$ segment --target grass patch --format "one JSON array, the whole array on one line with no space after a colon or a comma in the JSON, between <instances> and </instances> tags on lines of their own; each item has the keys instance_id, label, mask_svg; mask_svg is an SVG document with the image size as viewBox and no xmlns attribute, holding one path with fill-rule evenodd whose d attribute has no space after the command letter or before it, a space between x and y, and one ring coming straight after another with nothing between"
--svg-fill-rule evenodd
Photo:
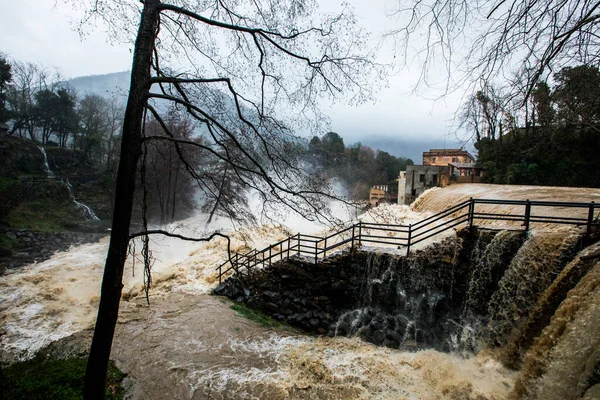
<instances>
[{"instance_id":1,"label":"grass patch","mask_svg":"<svg viewBox=\"0 0 600 400\"><path fill-rule=\"evenodd\" d=\"M246 318L252 321L257 323L262 326L269 328L276 328L288 330L293 330L290 326L284 323L280 322L276 320L264 313L260 311L252 309L245 305L240 303L236 303L232 305L231 304L230 308Z\"/></svg>"},{"instance_id":2,"label":"grass patch","mask_svg":"<svg viewBox=\"0 0 600 400\"><path fill-rule=\"evenodd\" d=\"M0 177L0 193L3 193L11 191L20 184L20 181L16 179L8 178L4 177Z\"/></svg>"},{"instance_id":3,"label":"grass patch","mask_svg":"<svg viewBox=\"0 0 600 400\"><path fill-rule=\"evenodd\" d=\"M7 220L11 227L18 229L24 229L41 232L52 233L65 231L74 224L85 222L79 211L73 206L71 202L63 201L55 201L51 199L41 199L25 203L10 211Z\"/></svg>"},{"instance_id":4,"label":"grass patch","mask_svg":"<svg viewBox=\"0 0 600 400\"><path fill-rule=\"evenodd\" d=\"M36 359L18 362L0 370L0 398L8 400L16 399L47 400L68 400L83 399L83 383L87 358L70 358L61 360L43 359ZM126 374L122 373L110 360L105 395L105 399L118 400L123 398L123 391L122 382Z\"/></svg>"}]
</instances>

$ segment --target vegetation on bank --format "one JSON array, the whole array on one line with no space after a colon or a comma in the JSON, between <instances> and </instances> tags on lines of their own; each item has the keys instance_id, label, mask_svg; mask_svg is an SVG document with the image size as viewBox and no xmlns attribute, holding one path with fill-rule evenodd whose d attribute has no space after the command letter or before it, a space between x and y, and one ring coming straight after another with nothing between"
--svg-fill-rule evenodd
<instances>
[{"instance_id":1,"label":"vegetation on bank","mask_svg":"<svg viewBox=\"0 0 600 400\"><path fill-rule=\"evenodd\" d=\"M15 363L0 369L0 398L7 400L17 399L40 400L70 400L83 399L83 382L87 358L77 357L62 359L46 359L39 357L34 359ZM124 394L122 383L126 375L115 366L114 362L110 361L105 395L105 399L116 400L122 399Z\"/></svg>"},{"instance_id":2,"label":"vegetation on bank","mask_svg":"<svg viewBox=\"0 0 600 400\"><path fill-rule=\"evenodd\" d=\"M262 326L267 328L282 329L290 330L289 325L282 323L276 320L264 313L260 311L251 308L242 303L234 303L230 308L249 320L254 322Z\"/></svg>"},{"instance_id":3,"label":"vegetation on bank","mask_svg":"<svg viewBox=\"0 0 600 400\"><path fill-rule=\"evenodd\" d=\"M59 181L49 180L36 183L30 190L27 201L22 202L8 212L6 220L13 229L24 229L41 232L49 233L67 231L71 227L86 221L70 198L67 188Z\"/></svg>"},{"instance_id":4,"label":"vegetation on bank","mask_svg":"<svg viewBox=\"0 0 600 400\"><path fill-rule=\"evenodd\" d=\"M487 183L590 187L600 187L600 158L598 154L600 147L600 69L590 66L566 67L554 74L552 82L539 82L528 98L507 99L500 89L488 88L475 94L463 111L463 122L465 127L474 131L479 163L485 168Z\"/></svg>"}]
</instances>

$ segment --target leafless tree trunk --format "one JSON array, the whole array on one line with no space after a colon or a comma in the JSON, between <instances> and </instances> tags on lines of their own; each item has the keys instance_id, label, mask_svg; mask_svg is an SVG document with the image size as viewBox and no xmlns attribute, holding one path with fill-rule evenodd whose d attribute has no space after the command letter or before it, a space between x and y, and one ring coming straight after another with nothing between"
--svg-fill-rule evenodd
<instances>
[{"instance_id":1,"label":"leafless tree trunk","mask_svg":"<svg viewBox=\"0 0 600 400\"><path fill-rule=\"evenodd\" d=\"M147 210L146 187L148 145L159 144L172 146L186 173L193 178L201 192L208 198L225 204L220 176L203 169L202 165L227 165L227 170L239 186L258 193L266 207L275 204L288 206L292 211L309 218L327 217L326 199L335 198L324 180L301 169L299 158L304 146L292 133L290 126L304 124L307 129L319 129L322 121L317 100L320 96L332 98L350 90L354 103L368 99L374 86L371 78L380 78L384 70L372 62L373 56L365 53L366 43L360 33L352 33L355 25L352 15L345 10L339 15L326 18L321 26L315 27L303 21L317 4L300 1L287 4L257 0L237 2L218 0L205 7L194 1L176 0L169 4L160 0L145 0L141 6L141 19L135 43L130 90L125 115L116 187L112 230L101 291L101 297L85 380L85 399L102 398L113 335L118 316L124 266L130 239L142 237L147 291L151 284L148 235L161 234L192 241L208 241L218 236L230 239L219 232L203 238L184 237L162 230L148 229L147 214L143 215L143 231L134 233L129 232L138 164L142 183L142 210ZM157 105L167 101L185 112L205 133L201 140L176 137ZM124 18L126 31L132 24L122 14L138 12L136 3L129 0L88 0L89 16L103 12L102 17L114 25L116 16ZM190 60L190 72L178 73L164 65L161 54L170 50ZM238 203L226 203L225 211L233 218L241 218L251 214ZM158 122L164 134L154 134L144 128L151 117ZM275 118L275 109L297 110L297 113ZM201 165L192 157L192 153L202 156Z\"/></svg>"},{"instance_id":2,"label":"leafless tree trunk","mask_svg":"<svg viewBox=\"0 0 600 400\"><path fill-rule=\"evenodd\" d=\"M130 89L123 126L123 134L116 186L111 237L104 271L99 308L85 376L84 399L103 399L104 395L107 370L115 327L117 322L121 295L123 271L130 237L129 229L132 212L137 164L142 152L142 123L145 101L152 85L150 72L155 38L158 25L160 0L146 0L144 6L134 51Z\"/></svg>"}]
</instances>

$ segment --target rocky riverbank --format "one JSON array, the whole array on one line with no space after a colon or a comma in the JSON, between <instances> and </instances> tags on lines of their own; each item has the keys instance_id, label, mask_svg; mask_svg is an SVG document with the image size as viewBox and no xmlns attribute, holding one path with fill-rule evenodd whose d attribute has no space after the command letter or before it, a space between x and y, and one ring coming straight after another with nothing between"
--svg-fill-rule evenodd
<instances>
[{"instance_id":1,"label":"rocky riverbank","mask_svg":"<svg viewBox=\"0 0 600 400\"><path fill-rule=\"evenodd\" d=\"M51 233L39 232L22 229L16 229L0 227L0 239L4 245L0 247L0 275L4 273L8 270L18 268L25 265L46 260L50 258L54 253L67 250L72 246L87 243L92 243L96 242L108 234L100 231L106 228L98 226L96 230L92 232L65 232Z\"/></svg>"},{"instance_id":2,"label":"rocky riverbank","mask_svg":"<svg viewBox=\"0 0 600 400\"><path fill-rule=\"evenodd\" d=\"M347 310L356 297L352 295L361 289L360 258L352 259L346 256L337 256L317 265L298 259L291 259L272 268L268 268L247 277L232 276L214 290L214 294L227 296L238 302L242 302L271 316L278 321L282 321L311 333L327 334L343 309Z\"/></svg>"}]
</instances>

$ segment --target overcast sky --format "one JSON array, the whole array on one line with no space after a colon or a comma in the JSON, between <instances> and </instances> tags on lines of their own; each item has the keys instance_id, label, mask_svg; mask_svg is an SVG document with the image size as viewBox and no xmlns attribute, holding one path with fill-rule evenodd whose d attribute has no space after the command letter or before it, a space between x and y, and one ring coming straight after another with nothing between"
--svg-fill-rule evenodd
<instances>
[{"instance_id":1,"label":"overcast sky","mask_svg":"<svg viewBox=\"0 0 600 400\"><path fill-rule=\"evenodd\" d=\"M62 4L55 6L55 0L0 0L0 7L3 11L0 26L0 51L17 60L35 62L58 69L67 78L129 70L131 65L131 45L109 44L103 26L88 30L85 39L72 29L71 20L77 14ZM411 93L419 73L419 65L414 65L391 77L389 87L377 93L377 102L354 107L340 105L325 107L324 111L331 117L332 129L342 135L348 143L359 141L366 143L384 143L389 140L391 147L388 151L398 153L395 147L408 141L438 146L455 147L453 132L453 117L460 101L460 93L437 101L430 100L436 93L427 92L416 95ZM362 0L351 1L361 26L372 33L376 41L386 29L396 26L400 23L386 15L395 4L393 0ZM383 46L380 57L385 62L393 60L392 46ZM336 9L340 1L332 1L324 5L328 9Z\"/></svg>"}]
</instances>

